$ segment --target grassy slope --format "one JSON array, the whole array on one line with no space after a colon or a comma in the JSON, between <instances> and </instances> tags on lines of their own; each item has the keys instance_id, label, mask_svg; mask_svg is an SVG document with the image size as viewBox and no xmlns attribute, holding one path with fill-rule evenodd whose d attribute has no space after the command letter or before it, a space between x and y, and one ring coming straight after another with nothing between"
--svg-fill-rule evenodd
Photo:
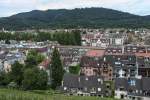
<instances>
[{"instance_id":1,"label":"grassy slope","mask_svg":"<svg viewBox=\"0 0 150 100\"><path fill-rule=\"evenodd\" d=\"M41 92L31 92L27 91L29 92L25 91L13 90L8 89L10 90L6 89L0 89L0 100L115 100L113 99L107 98L91 97L87 97L71 96L67 96L60 94L54 94L51 92L52 93L45 92L39 93Z\"/></svg>"}]
</instances>

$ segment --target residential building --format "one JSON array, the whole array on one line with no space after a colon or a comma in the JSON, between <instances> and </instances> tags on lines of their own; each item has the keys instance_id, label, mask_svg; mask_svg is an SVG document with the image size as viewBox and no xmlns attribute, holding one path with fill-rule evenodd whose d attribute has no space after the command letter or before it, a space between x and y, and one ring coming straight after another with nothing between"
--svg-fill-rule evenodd
<instances>
[{"instance_id":1,"label":"residential building","mask_svg":"<svg viewBox=\"0 0 150 100\"><path fill-rule=\"evenodd\" d=\"M105 90L104 90L105 88L104 81L102 77L98 76L84 76L69 74L65 74L63 78L62 85L60 88L62 92L69 95L73 95L88 96L98 96L102 97L106 94L104 94Z\"/></svg>"}]
</instances>

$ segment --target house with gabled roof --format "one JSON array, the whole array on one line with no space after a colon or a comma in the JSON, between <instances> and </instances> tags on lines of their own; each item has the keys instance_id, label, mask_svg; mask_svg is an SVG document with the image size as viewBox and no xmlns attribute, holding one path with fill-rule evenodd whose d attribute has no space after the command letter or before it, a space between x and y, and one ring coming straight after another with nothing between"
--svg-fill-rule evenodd
<instances>
[{"instance_id":1,"label":"house with gabled roof","mask_svg":"<svg viewBox=\"0 0 150 100\"><path fill-rule=\"evenodd\" d=\"M150 96L150 88L149 86L150 82L150 78L146 78L137 77L133 78L115 78L115 98L119 99L132 100L149 100Z\"/></svg>"},{"instance_id":2,"label":"house with gabled roof","mask_svg":"<svg viewBox=\"0 0 150 100\"><path fill-rule=\"evenodd\" d=\"M105 87L103 77L97 76L84 76L69 74L65 74L63 78L62 84L60 88L61 91L66 94L71 95L89 96L101 96L99 97L103 96L102 97L106 94L104 94L105 90Z\"/></svg>"}]
</instances>

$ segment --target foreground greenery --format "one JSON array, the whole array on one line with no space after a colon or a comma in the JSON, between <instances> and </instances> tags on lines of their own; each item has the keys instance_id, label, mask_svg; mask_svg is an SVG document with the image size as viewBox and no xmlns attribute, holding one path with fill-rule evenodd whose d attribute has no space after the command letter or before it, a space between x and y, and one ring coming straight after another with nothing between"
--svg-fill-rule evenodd
<instances>
[{"instance_id":1,"label":"foreground greenery","mask_svg":"<svg viewBox=\"0 0 150 100\"><path fill-rule=\"evenodd\" d=\"M0 86L5 87L9 87L18 88L26 90L31 90L40 89L42 90L47 88L48 75L47 75L46 71L42 70L41 70L37 67L39 63L43 61L45 58L44 56L37 52L33 50L32 52L32 50L30 51L29 52L27 56L27 60L26 58L25 64L20 64L19 62L15 62L11 67L11 70L7 72L3 71L0 72Z\"/></svg>"},{"instance_id":2,"label":"foreground greenery","mask_svg":"<svg viewBox=\"0 0 150 100\"><path fill-rule=\"evenodd\" d=\"M77 96L68 96L52 91L48 90L50 91L23 91L19 90L7 89L0 89L0 100L116 100L112 98L107 98L93 97L83 96L85 97Z\"/></svg>"}]
</instances>

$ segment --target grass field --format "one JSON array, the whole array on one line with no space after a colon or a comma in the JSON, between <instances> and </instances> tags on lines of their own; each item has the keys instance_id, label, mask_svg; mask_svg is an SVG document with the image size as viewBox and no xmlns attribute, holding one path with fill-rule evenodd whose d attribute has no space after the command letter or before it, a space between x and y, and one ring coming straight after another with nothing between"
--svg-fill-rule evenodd
<instances>
[{"instance_id":1,"label":"grass field","mask_svg":"<svg viewBox=\"0 0 150 100\"><path fill-rule=\"evenodd\" d=\"M57 94L52 92L44 91L40 92L42 91L31 91L33 92L27 91L23 91L8 89L0 89L0 100L114 100L116 99L108 98L92 97L88 97L72 96L66 96L62 94Z\"/></svg>"}]
</instances>

